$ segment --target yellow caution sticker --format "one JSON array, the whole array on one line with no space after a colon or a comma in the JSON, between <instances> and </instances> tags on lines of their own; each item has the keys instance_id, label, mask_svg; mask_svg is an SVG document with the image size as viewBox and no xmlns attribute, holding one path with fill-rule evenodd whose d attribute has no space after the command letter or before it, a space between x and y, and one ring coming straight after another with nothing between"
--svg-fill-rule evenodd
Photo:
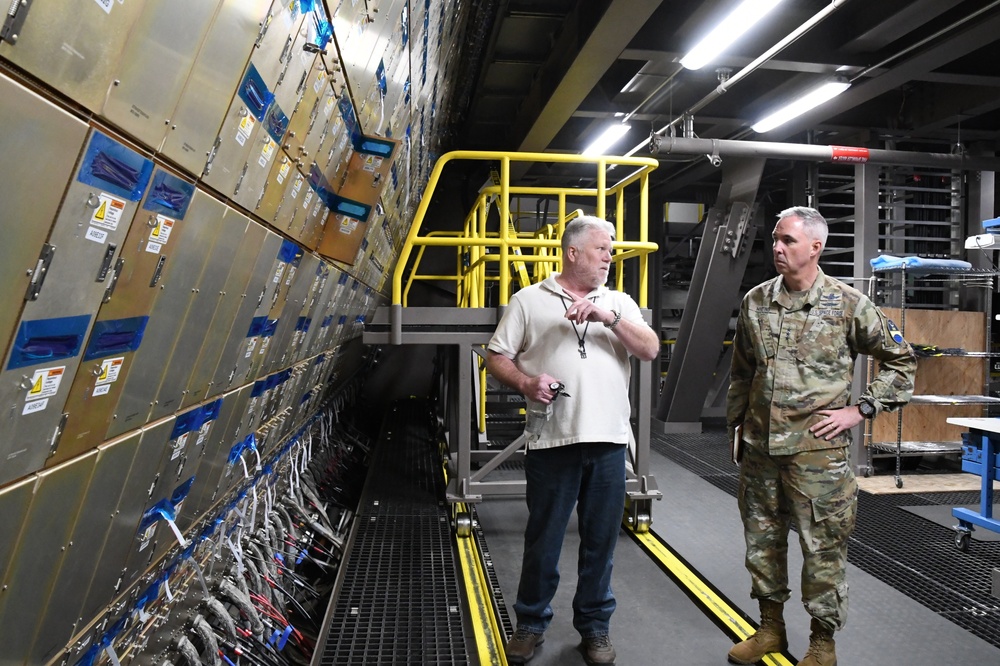
<instances>
[{"instance_id":1,"label":"yellow caution sticker","mask_svg":"<svg viewBox=\"0 0 1000 666\"><path fill-rule=\"evenodd\" d=\"M242 109L247 113L241 119L238 125L235 139L240 146L243 146L252 133L254 129L256 122L252 114L250 114L246 109Z\"/></svg>"},{"instance_id":2,"label":"yellow caution sticker","mask_svg":"<svg viewBox=\"0 0 1000 666\"><path fill-rule=\"evenodd\" d=\"M46 408L48 399L57 394L63 377L65 373L65 366L35 370L30 380L30 386L25 397L26 403L21 414L27 414L42 411Z\"/></svg>"},{"instance_id":3,"label":"yellow caution sticker","mask_svg":"<svg viewBox=\"0 0 1000 666\"><path fill-rule=\"evenodd\" d=\"M145 251L158 254L167 243L176 220L158 214L155 219L155 223L148 238Z\"/></svg>"}]
</instances>

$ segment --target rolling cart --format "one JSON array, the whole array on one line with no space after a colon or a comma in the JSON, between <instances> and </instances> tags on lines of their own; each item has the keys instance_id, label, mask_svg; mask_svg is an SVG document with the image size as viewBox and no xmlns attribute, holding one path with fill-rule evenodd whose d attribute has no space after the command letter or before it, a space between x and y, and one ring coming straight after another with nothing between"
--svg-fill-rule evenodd
<instances>
[{"instance_id":1,"label":"rolling cart","mask_svg":"<svg viewBox=\"0 0 1000 666\"><path fill-rule=\"evenodd\" d=\"M959 521L956 527L955 544L958 549L967 552L972 532L976 526L996 532L1000 532L1000 520L993 518L993 481L997 479L1000 468L1000 418L964 418L954 417L946 419L948 423L969 429L969 437L963 447L962 470L981 476L981 487L979 513L963 507L952 508L952 513Z\"/></svg>"}]
</instances>

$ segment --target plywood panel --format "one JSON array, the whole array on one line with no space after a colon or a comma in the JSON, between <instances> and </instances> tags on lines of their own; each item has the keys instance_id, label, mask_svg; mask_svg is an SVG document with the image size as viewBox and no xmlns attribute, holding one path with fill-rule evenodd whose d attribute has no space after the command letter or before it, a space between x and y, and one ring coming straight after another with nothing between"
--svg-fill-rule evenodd
<instances>
[{"instance_id":1,"label":"plywood panel","mask_svg":"<svg viewBox=\"0 0 1000 666\"><path fill-rule=\"evenodd\" d=\"M984 313L912 309L907 309L903 318L898 308L883 308L886 316L901 328L907 341L914 345L933 345L943 348L959 348L968 352L981 352L986 350L986 325ZM929 394L940 395L978 395L983 394L987 359L951 356L919 357L915 385L915 395ZM977 417L983 415L983 407L975 405L935 405L917 404L907 406L902 413L901 441L932 442L958 442L965 429L945 423L947 417ZM896 413L884 413L874 421L872 442L895 442L897 438L898 417Z\"/></svg>"}]
</instances>

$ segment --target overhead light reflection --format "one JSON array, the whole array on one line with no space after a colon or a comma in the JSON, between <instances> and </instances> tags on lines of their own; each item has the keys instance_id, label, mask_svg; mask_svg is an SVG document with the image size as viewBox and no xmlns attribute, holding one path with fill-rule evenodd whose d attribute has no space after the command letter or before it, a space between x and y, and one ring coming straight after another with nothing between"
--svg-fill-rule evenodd
<instances>
[{"instance_id":1,"label":"overhead light reflection","mask_svg":"<svg viewBox=\"0 0 1000 666\"><path fill-rule=\"evenodd\" d=\"M744 0L704 38L680 60L682 66L691 70L699 69L719 56L740 37L771 11L782 0Z\"/></svg>"},{"instance_id":2,"label":"overhead light reflection","mask_svg":"<svg viewBox=\"0 0 1000 666\"><path fill-rule=\"evenodd\" d=\"M828 101L848 89L851 84L845 80L829 81L793 100L785 106L754 124L751 129L758 133L765 133Z\"/></svg>"},{"instance_id":3,"label":"overhead light reflection","mask_svg":"<svg viewBox=\"0 0 1000 666\"><path fill-rule=\"evenodd\" d=\"M630 125L622 123L617 123L606 128L581 154L585 156L593 156L606 154L606 150L619 141L630 129Z\"/></svg>"}]
</instances>

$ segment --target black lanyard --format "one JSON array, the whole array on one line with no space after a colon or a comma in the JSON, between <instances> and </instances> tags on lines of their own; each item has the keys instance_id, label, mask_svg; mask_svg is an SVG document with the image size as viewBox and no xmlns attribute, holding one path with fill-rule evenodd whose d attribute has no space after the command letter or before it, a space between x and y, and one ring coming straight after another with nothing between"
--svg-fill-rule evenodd
<instances>
[{"instance_id":1,"label":"black lanyard","mask_svg":"<svg viewBox=\"0 0 1000 666\"><path fill-rule=\"evenodd\" d=\"M570 320L570 322L573 326L573 329L578 341L578 348L581 359L587 359L585 340L590 322L588 319L582 335L579 333L577 325L575 321ZM559 296L563 303L565 311L568 312L569 308L565 297L560 293ZM596 295L588 300L590 300L596 304Z\"/></svg>"}]
</instances>

